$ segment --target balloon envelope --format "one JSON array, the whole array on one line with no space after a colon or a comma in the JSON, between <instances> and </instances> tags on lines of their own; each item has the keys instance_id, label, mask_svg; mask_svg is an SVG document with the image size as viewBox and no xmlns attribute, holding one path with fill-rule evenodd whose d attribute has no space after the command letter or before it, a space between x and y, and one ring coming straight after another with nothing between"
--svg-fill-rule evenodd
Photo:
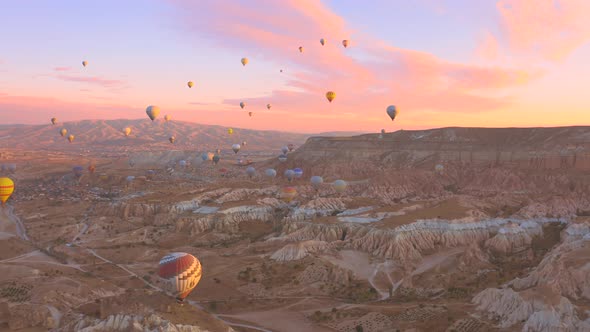
<instances>
[{"instance_id":1,"label":"balloon envelope","mask_svg":"<svg viewBox=\"0 0 590 332\"><path fill-rule=\"evenodd\" d=\"M246 169L246 173L251 179L256 173L256 171L254 167L250 166Z\"/></svg>"},{"instance_id":2,"label":"balloon envelope","mask_svg":"<svg viewBox=\"0 0 590 332\"><path fill-rule=\"evenodd\" d=\"M320 42L322 46L325 45L326 41L323 37L322 39L321 37Z\"/></svg>"},{"instance_id":3,"label":"balloon envelope","mask_svg":"<svg viewBox=\"0 0 590 332\"><path fill-rule=\"evenodd\" d=\"M287 170L286 170L284 174L286 178L287 178L289 182L290 181L292 180L295 174L293 170L289 169Z\"/></svg>"},{"instance_id":4,"label":"balloon envelope","mask_svg":"<svg viewBox=\"0 0 590 332\"><path fill-rule=\"evenodd\" d=\"M284 154L287 154L289 150L288 146L284 146L281 148L281 152Z\"/></svg>"},{"instance_id":5,"label":"balloon envelope","mask_svg":"<svg viewBox=\"0 0 590 332\"><path fill-rule=\"evenodd\" d=\"M287 161L288 158L287 155L283 154L278 157L279 161L283 163Z\"/></svg>"},{"instance_id":6,"label":"balloon envelope","mask_svg":"<svg viewBox=\"0 0 590 332\"><path fill-rule=\"evenodd\" d=\"M338 179L340 180L336 180L333 184L334 189L338 192L342 192L346 189L347 185L347 184L344 180Z\"/></svg>"},{"instance_id":7,"label":"balloon envelope","mask_svg":"<svg viewBox=\"0 0 590 332\"><path fill-rule=\"evenodd\" d=\"M60 130L60 134L63 138L67 133L67 129L63 128Z\"/></svg>"},{"instance_id":8,"label":"balloon envelope","mask_svg":"<svg viewBox=\"0 0 590 332\"><path fill-rule=\"evenodd\" d=\"M249 61L248 58L242 58L241 61L241 62L244 67L247 63L248 64Z\"/></svg>"},{"instance_id":9,"label":"balloon envelope","mask_svg":"<svg viewBox=\"0 0 590 332\"><path fill-rule=\"evenodd\" d=\"M74 141L75 137L74 135L69 135L68 137L68 141L71 143Z\"/></svg>"},{"instance_id":10,"label":"balloon envelope","mask_svg":"<svg viewBox=\"0 0 590 332\"><path fill-rule=\"evenodd\" d=\"M276 177L276 170L272 169L268 169L265 171L265 175L268 177L269 177L273 178Z\"/></svg>"},{"instance_id":11,"label":"balloon envelope","mask_svg":"<svg viewBox=\"0 0 590 332\"><path fill-rule=\"evenodd\" d=\"M183 301L198 284L202 275L202 269L200 261L191 254L179 252L175 252L167 255L162 258L159 263L158 276L163 279L166 283L167 290L171 292L179 301Z\"/></svg>"},{"instance_id":12,"label":"balloon envelope","mask_svg":"<svg viewBox=\"0 0 590 332\"><path fill-rule=\"evenodd\" d=\"M313 185L316 189L320 187L323 183L323 178L320 176L312 176L310 182L311 180L312 187Z\"/></svg>"},{"instance_id":13,"label":"balloon envelope","mask_svg":"<svg viewBox=\"0 0 590 332\"><path fill-rule=\"evenodd\" d=\"M160 108L157 106L151 105L146 108L146 113L151 120L154 121L158 116L160 112Z\"/></svg>"},{"instance_id":14,"label":"balloon envelope","mask_svg":"<svg viewBox=\"0 0 590 332\"><path fill-rule=\"evenodd\" d=\"M241 148L240 144L233 144L232 146L232 150L237 154Z\"/></svg>"},{"instance_id":15,"label":"balloon envelope","mask_svg":"<svg viewBox=\"0 0 590 332\"><path fill-rule=\"evenodd\" d=\"M386 111L388 115L391 119L393 121L398 114L398 111L396 107L397 106L391 105L387 107Z\"/></svg>"},{"instance_id":16,"label":"balloon envelope","mask_svg":"<svg viewBox=\"0 0 590 332\"><path fill-rule=\"evenodd\" d=\"M51 122L54 126L57 122L57 118L53 117L55 118L51 118Z\"/></svg>"},{"instance_id":17,"label":"balloon envelope","mask_svg":"<svg viewBox=\"0 0 590 332\"><path fill-rule=\"evenodd\" d=\"M10 178L6 177L2 177L1 179L0 177L0 200L3 206L5 203L9 198L12 194L15 188L14 183Z\"/></svg>"},{"instance_id":18,"label":"balloon envelope","mask_svg":"<svg viewBox=\"0 0 590 332\"><path fill-rule=\"evenodd\" d=\"M342 44L345 48L347 48L349 44L349 40L344 40L343 39Z\"/></svg>"},{"instance_id":19,"label":"balloon envelope","mask_svg":"<svg viewBox=\"0 0 590 332\"><path fill-rule=\"evenodd\" d=\"M331 102L334 100L334 99L336 95L335 92L331 91L329 91L326 93L326 97L330 103Z\"/></svg>"},{"instance_id":20,"label":"balloon envelope","mask_svg":"<svg viewBox=\"0 0 590 332\"><path fill-rule=\"evenodd\" d=\"M301 178L303 174L303 170L300 168L297 168L293 169L294 174L296 178Z\"/></svg>"},{"instance_id":21,"label":"balloon envelope","mask_svg":"<svg viewBox=\"0 0 590 332\"><path fill-rule=\"evenodd\" d=\"M189 88L192 88L194 85L195 84L191 81L190 80L187 84Z\"/></svg>"},{"instance_id":22,"label":"balloon envelope","mask_svg":"<svg viewBox=\"0 0 590 332\"><path fill-rule=\"evenodd\" d=\"M240 106L243 110L246 105L244 102L243 102L240 102Z\"/></svg>"},{"instance_id":23,"label":"balloon envelope","mask_svg":"<svg viewBox=\"0 0 590 332\"><path fill-rule=\"evenodd\" d=\"M282 188L281 193L281 198L285 201L290 203L297 194L297 191L295 187L288 186L290 187L286 187Z\"/></svg>"}]
</instances>

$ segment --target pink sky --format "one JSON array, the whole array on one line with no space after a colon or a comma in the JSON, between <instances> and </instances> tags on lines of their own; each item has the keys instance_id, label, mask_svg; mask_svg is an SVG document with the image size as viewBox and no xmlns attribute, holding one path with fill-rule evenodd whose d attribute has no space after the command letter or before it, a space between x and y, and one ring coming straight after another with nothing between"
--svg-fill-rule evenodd
<instances>
[{"instance_id":1,"label":"pink sky","mask_svg":"<svg viewBox=\"0 0 590 332\"><path fill-rule=\"evenodd\" d=\"M77 36L76 31L85 18L70 18L78 13L59 10L54 37L62 28L71 45L44 50L46 37L39 34L51 33L53 26L49 23L48 32L16 35L11 38L38 43L41 60L33 62L26 46L14 46L0 56L0 123L47 123L53 115L64 121L97 118L145 118L145 107L154 103L178 120L246 128L310 132L349 130L369 131L456 126L549 126L590 124L586 87L590 80L587 59L590 55L590 21L583 14L590 12L590 2L583 0L554 1L546 0L500 0L495 3L489 16L481 19L482 23L464 22L464 29L478 32L476 37L468 38L452 50L457 55L449 59L443 43L434 53L430 46L442 41L434 32L419 40L399 41L418 46L409 48L375 35L373 27L382 17L372 17L362 24L353 19L358 8L335 9L328 4L312 0L288 1L252 0L238 6L235 1L196 2L185 0L154 2L153 12L163 16L158 23L147 8L136 17L138 22L151 21L149 28L127 19L125 9L120 15L121 25L113 18L118 33L107 35L99 22L87 21L92 28ZM443 1L434 6L428 1L423 1L422 12L414 13L416 21L423 15L436 18L436 24L449 27L449 45L455 37L451 28L455 17L467 14ZM384 112L391 103L401 111L393 124ZM329 104L324 95L328 91L336 91L336 99ZM16 7L0 16L29 13ZM249 57L250 63L244 67L239 63L241 57ZM394 18L385 31L398 28ZM196 82L193 90L185 86L188 79ZM350 46L345 49L341 44L342 39L350 39ZM239 101L247 102L246 110L240 110ZM106 1L104 11L117 4ZM86 58L90 65L84 69L80 62ZM320 37L328 39L325 47L319 44ZM421 25L415 29L428 31L429 27ZM299 45L305 48L304 54L298 51ZM264 106L269 103L273 105L270 111Z\"/></svg>"}]
</instances>

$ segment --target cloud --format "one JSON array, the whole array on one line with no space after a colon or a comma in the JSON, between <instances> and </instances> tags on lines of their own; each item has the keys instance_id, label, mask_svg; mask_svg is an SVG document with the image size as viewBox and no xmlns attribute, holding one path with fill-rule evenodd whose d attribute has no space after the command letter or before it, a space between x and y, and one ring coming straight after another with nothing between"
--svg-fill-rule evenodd
<instances>
[{"instance_id":1,"label":"cloud","mask_svg":"<svg viewBox=\"0 0 590 332\"><path fill-rule=\"evenodd\" d=\"M518 52L539 55L546 59L554 61L562 60L577 48L590 40L590 20L587 15L590 11L590 1L586 0L499 0L496 6L499 12L501 24L511 50Z\"/></svg>"},{"instance_id":2,"label":"cloud","mask_svg":"<svg viewBox=\"0 0 590 332\"><path fill-rule=\"evenodd\" d=\"M69 67L56 67L55 66L54 71L62 72L67 71L69 71L73 68Z\"/></svg>"},{"instance_id":3,"label":"cloud","mask_svg":"<svg viewBox=\"0 0 590 332\"><path fill-rule=\"evenodd\" d=\"M286 87L273 91L269 96L239 100L229 97L224 103L236 105L242 100L261 108L268 102L273 103L273 108L291 111L289 126L297 119L326 111L357 114L358 120L352 126L372 126L383 117L387 105L396 104L403 109L457 112L474 112L491 111L512 103L510 96L490 97L485 94L524 84L540 76L537 72L448 62L431 54L393 47L349 28L344 20L332 12L319 1L272 1L268 0L227 2L219 1L196 4L187 0L171 0L178 10L184 28L194 35L211 37L211 42L218 46L239 51L235 57L248 56L251 64L260 61L290 62L296 66L285 74L287 78ZM327 90L336 91L336 100L329 105L324 95ZM345 50L341 45L340 40L351 37L352 46ZM325 46L321 46L318 40L323 37L329 41ZM306 50L301 55L296 49L302 45Z\"/></svg>"},{"instance_id":4,"label":"cloud","mask_svg":"<svg viewBox=\"0 0 590 332\"><path fill-rule=\"evenodd\" d=\"M84 77L64 74L54 75L53 77L66 81L86 83L95 85L99 85L105 87L114 87L123 85L126 82L119 80L115 80L107 79L99 77Z\"/></svg>"},{"instance_id":5,"label":"cloud","mask_svg":"<svg viewBox=\"0 0 590 332\"><path fill-rule=\"evenodd\" d=\"M486 31L475 52L478 57L487 60L493 61L498 59L500 55L499 47L499 43L496 37L488 31Z\"/></svg>"}]
</instances>

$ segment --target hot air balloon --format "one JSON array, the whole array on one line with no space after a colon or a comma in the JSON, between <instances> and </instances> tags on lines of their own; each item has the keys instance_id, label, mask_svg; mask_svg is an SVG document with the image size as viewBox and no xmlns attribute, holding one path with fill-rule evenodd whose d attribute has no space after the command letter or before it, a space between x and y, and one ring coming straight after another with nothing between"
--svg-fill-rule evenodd
<instances>
[{"instance_id":1,"label":"hot air balloon","mask_svg":"<svg viewBox=\"0 0 590 332\"><path fill-rule=\"evenodd\" d=\"M187 165L187 161L185 160L181 160L179 161L179 165L181 168L185 168Z\"/></svg>"},{"instance_id":2,"label":"hot air balloon","mask_svg":"<svg viewBox=\"0 0 590 332\"><path fill-rule=\"evenodd\" d=\"M133 159L129 159L128 163L130 167L134 167L136 163L135 162Z\"/></svg>"},{"instance_id":3,"label":"hot air balloon","mask_svg":"<svg viewBox=\"0 0 590 332\"><path fill-rule=\"evenodd\" d=\"M241 145L244 146L248 145L247 144L246 140L245 142L244 140Z\"/></svg>"},{"instance_id":4,"label":"hot air balloon","mask_svg":"<svg viewBox=\"0 0 590 332\"><path fill-rule=\"evenodd\" d=\"M300 53L303 53L304 49L301 45L299 48Z\"/></svg>"},{"instance_id":5,"label":"hot air balloon","mask_svg":"<svg viewBox=\"0 0 590 332\"><path fill-rule=\"evenodd\" d=\"M89 61L84 60L83 62L82 60L82 64L85 68L87 66L88 62Z\"/></svg>"},{"instance_id":6,"label":"hot air balloon","mask_svg":"<svg viewBox=\"0 0 590 332\"><path fill-rule=\"evenodd\" d=\"M157 173L153 170L148 170L146 173L147 178L151 180L155 175Z\"/></svg>"},{"instance_id":7,"label":"hot air balloon","mask_svg":"<svg viewBox=\"0 0 590 332\"><path fill-rule=\"evenodd\" d=\"M151 120L154 121L158 116L160 112L160 108L159 107L154 105L151 105L146 108L146 113Z\"/></svg>"},{"instance_id":8,"label":"hot air balloon","mask_svg":"<svg viewBox=\"0 0 590 332\"><path fill-rule=\"evenodd\" d=\"M386 134L386 133L385 129L382 129L381 132L381 134Z\"/></svg>"},{"instance_id":9,"label":"hot air balloon","mask_svg":"<svg viewBox=\"0 0 590 332\"><path fill-rule=\"evenodd\" d=\"M279 156L278 159L281 163L282 163L286 162L288 158L287 159L287 155L283 154Z\"/></svg>"},{"instance_id":10,"label":"hot air balloon","mask_svg":"<svg viewBox=\"0 0 590 332\"><path fill-rule=\"evenodd\" d=\"M131 131L131 128L129 127L127 127L123 129L123 132L126 137L130 135Z\"/></svg>"},{"instance_id":11,"label":"hot air balloon","mask_svg":"<svg viewBox=\"0 0 590 332\"><path fill-rule=\"evenodd\" d=\"M396 107L397 106L391 105L387 107L386 111L389 116L391 118L392 122L398 114L398 111Z\"/></svg>"},{"instance_id":12,"label":"hot air balloon","mask_svg":"<svg viewBox=\"0 0 590 332\"><path fill-rule=\"evenodd\" d=\"M283 71L281 68L280 70L281 74Z\"/></svg>"},{"instance_id":13,"label":"hot air balloon","mask_svg":"<svg viewBox=\"0 0 590 332\"><path fill-rule=\"evenodd\" d=\"M232 146L232 150L233 150L235 154L237 154L241 148L240 144L233 144Z\"/></svg>"},{"instance_id":14,"label":"hot air balloon","mask_svg":"<svg viewBox=\"0 0 590 332\"><path fill-rule=\"evenodd\" d=\"M334 99L336 95L335 92L331 91L328 91L326 94L326 96L327 100L331 103Z\"/></svg>"},{"instance_id":15,"label":"hot air balloon","mask_svg":"<svg viewBox=\"0 0 590 332\"><path fill-rule=\"evenodd\" d=\"M54 126L57 122L57 118L53 117L52 119L51 117L51 122Z\"/></svg>"},{"instance_id":16,"label":"hot air balloon","mask_svg":"<svg viewBox=\"0 0 590 332\"><path fill-rule=\"evenodd\" d=\"M246 169L246 173L251 179L256 173L256 171L254 167L250 166Z\"/></svg>"},{"instance_id":17,"label":"hot air balloon","mask_svg":"<svg viewBox=\"0 0 590 332\"><path fill-rule=\"evenodd\" d=\"M2 207L3 205L4 207L6 202L12 194L14 190L14 183L10 178L6 177L1 177L0 180L0 200L2 203Z\"/></svg>"},{"instance_id":18,"label":"hot air balloon","mask_svg":"<svg viewBox=\"0 0 590 332\"><path fill-rule=\"evenodd\" d=\"M201 278L202 272L201 262L191 254L180 252L176 252L167 255L162 258L159 263L158 276L165 281L167 290L173 294L178 302L182 302L198 284Z\"/></svg>"},{"instance_id":19,"label":"hot air balloon","mask_svg":"<svg viewBox=\"0 0 590 332\"><path fill-rule=\"evenodd\" d=\"M349 44L349 40L344 40L343 39L342 44L345 48L347 48Z\"/></svg>"},{"instance_id":20,"label":"hot air balloon","mask_svg":"<svg viewBox=\"0 0 590 332\"><path fill-rule=\"evenodd\" d=\"M347 185L347 184L344 180L338 179L340 180L336 180L332 185L335 190L340 193L344 191L346 189Z\"/></svg>"},{"instance_id":21,"label":"hot air balloon","mask_svg":"<svg viewBox=\"0 0 590 332\"><path fill-rule=\"evenodd\" d=\"M284 201L288 203L292 201L295 196L297 195L297 191L295 187L287 186L289 187L286 187L282 188L281 193L281 197Z\"/></svg>"},{"instance_id":22,"label":"hot air balloon","mask_svg":"<svg viewBox=\"0 0 590 332\"><path fill-rule=\"evenodd\" d=\"M283 154L287 154L289 150L288 146L284 146L280 148L282 149L281 150Z\"/></svg>"},{"instance_id":23,"label":"hot air balloon","mask_svg":"<svg viewBox=\"0 0 590 332\"><path fill-rule=\"evenodd\" d=\"M276 177L276 170L275 170L271 168L265 170L265 175L270 178L272 178Z\"/></svg>"},{"instance_id":24,"label":"hot air balloon","mask_svg":"<svg viewBox=\"0 0 590 332\"><path fill-rule=\"evenodd\" d=\"M320 176L312 176L310 180L312 185L315 189L319 189L323 183L323 178Z\"/></svg>"},{"instance_id":25,"label":"hot air balloon","mask_svg":"<svg viewBox=\"0 0 590 332\"><path fill-rule=\"evenodd\" d=\"M74 135L70 134L68 137L68 141L71 143L74 141L75 137Z\"/></svg>"},{"instance_id":26,"label":"hot air balloon","mask_svg":"<svg viewBox=\"0 0 590 332\"><path fill-rule=\"evenodd\" d=\"M320 41L321 45L324 46L326 42L327 41L323 38L321 38Z\"/></svg>"},{"instance_id":27,"label":"hot air balloon","mask_svg":"<svg viewBox=\"0 0 590 332\"><path fill-rule=\"evenodd\" d=\"M127 183L133 182L133 181L135 178L135 176L130 175L126 177L126 182L129 182Z\"/></svg>"},{"instance_id":28,"label":"hot air balloon","mask_svg":"<svg viewBox=\"0 0 590 332\"><path fill-rule=\"evenodd\" d=\"M83 171L85 169L81 166L76 166L72 168L74 175L78 178L79 178L83 175Z\"/></svg>"},{"instance_id":29,"label":"hot air balloon","mask_svg":"<svg viewBox=\"0 0 590 332\"><path fill-rule=\"evenodd\" d=\"M65 136L67 133L67 129L63 128L60 130L60 134L62 137L66 137Z\"/></svg>"},{"instance_id":30,"label":"hot air balloon","mask_svg":"<svg viewBox=\"0 0 590 332\"><path fill-rule=\"evenodd\" d=\"M173 145L176 139L175 136L173 136L169 137L170 144L171 142Z\"/></svg>"},{"instance_id":31,"label":"hot air balloon","mask_svg":"<svg viewBox=\"0 0 590 332\"><path fill-rule=\"evenodd\" d=\"M233 130L232 128L228 128L227 132L228 132L229 135L232 135L234 131Z\"/></svg>"},{"instance_id":32,"label":"hot air balloon","mask_svg":"<svg viewBox=\"0 0 590 332\"><path fill-rule=\"evenodd\" d=\"M293 169L293 170L295 178L301 178L303 175L303 170L300 168L297 168Z\"/></svg>"},{"instance_id":33,"label":"hot air balloon","mask_svg":"<svg viewBox=\"0 0 590 332\"><path fill-rule=\"evenodd\" d=\"M243 102L240 102L240 106L243 110L246 105L244 102Z\"/></svg>"},{"instance_id":34,"label":"hot air balloon","mask_svg":"<svg viewBox=\"0 0 590 332\"><path fill-rule=\"evenodd\" d=\"M294 171L290 169L289 169L284 172L284 176L288 179L289 182L291 182L294 176Z\"/></svg>"},{"instance_id":35,"label":"hot air balloon","mask_svg":"<svg viewBox=\"0 0 590 332\"><path fill-rule=\"evenodd\" d=\"M271 104L267 104L266 106L268 110L270 110L272 106Z\"/></svg>"},{"instance_id":36,"label":"hot air balloon","mask_svg":"<svg viewBox=\"0 0 590 332\"><path fill-rule=\"evenodd\" d=\"M288 144L287 147L289 152L293 151L295 146L293 145L295 144L290 143L292 144Z\"/></svg>"},{"instance_id":37,"label":"hot air balloon","mask_svg":"<svg viewBox=\"0 0 590 332\"><path fill-rule=\"evenodd\" d=\"M96 166L92 164L88 166L88 169L89 173L93 174L95 172L96 168Z\"/></svg>"},{"instance_id":38,"label":"hot air balloon","mask_svg":"<svg viewBox=\"0 0 590 332\"><path fill-rule=\"evenodd\" d=\"M211 153L207 153L205 152L201 154L201 159L204 161L212 160L213 155Z\"/></svg>"},{"instance_id":39,"label":"hot air balloon","mask_svg":"<svg viewBox=\"0 0 590 332\"><path fill-rule=\"evenodd\" d=\"M192 88L194 84L192 81L189 81L187 84L189 88Z\"/></svg>"},{"instance_id":40,"label":"hot air balloon","mask_svg":"<svg viewBox=\"0 0 590 332\"><path fill-rule=\"evenodd\" d=\"M248 58L242 58L241 61L241 62L244 67L247 63L248 64L249 61Z\"/></svg>"},{"instance_id":41,"label":"hot air balloon","mask_svg":"<svg viewBox=\"0 0 590 332\"><path fill-rule=\"evenodd\" d=\"M217 165L220 160L220 156L217 154L215 155L214 155L212 159L215 165Z\"/></svg>"},{"instance_id":42,"label":"hot air balloon","mask_svg":"<svg viewBox=\"0 0 590 332\"><path fill-rule=\"evenodd\" d=\"M165 114L164 120L167 122L171 120L171 116L167 114L166 116Z\"/></svg>"},{"instance_id":43,"label":"hot air balloon","mask_svg":"<svg viewBox=\"0 0 590 332\"><path fill-rule=\"evenodd\" d=\"M220 154L221 152L221 150L220 149L216 149L216 154Z\"/></svg>"},{"instance_id":44,"label":"hot air balloon","mask_svg":"<svg viewBox=\"0 0 590 332\"><path fill-rule=\"evenodd\" d=\"M444 166L441 164L437 164L435 167L435 171L440 174L441 172L442 174L444 170Z\"/></svg>"},{"instance_id":45,"label":"hot air balloon","mask_svg":"<svg viewBox=\"0 0 590 332\"><path fill-rule=\"evenodd\" d=\"M253 113L254 112L250 112L248 113L251 118L253 114Z\"/></svg>"}]
</instances>

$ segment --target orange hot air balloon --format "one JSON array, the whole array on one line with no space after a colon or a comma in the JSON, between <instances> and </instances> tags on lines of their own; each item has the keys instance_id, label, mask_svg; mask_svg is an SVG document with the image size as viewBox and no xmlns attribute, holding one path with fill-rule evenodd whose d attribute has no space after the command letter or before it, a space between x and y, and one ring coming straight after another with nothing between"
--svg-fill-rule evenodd
<instances>
[{"instance_id":1,"label":"orange hot air balloon","mask_svg":"<svg viewBox=\"0 0 590 332\"><path fill-rule=\"evenodd\" d=\"M169 139L170 143L174 144L174 143L176 139L174 136L171 136Z\"/></svg>"},{"instance_id":2,"label":"orange hot air balloon","mask_svg":"<svg viewBox=\"0 0 590 332\"><path fill-rule=\"evenodd\" d=\"M285 201L290 203L297 194L297 191L295 187L288 186L290 187L286 187L282 188L281 193L281 198Z\"/></svg>"},{"instance_id":3,"label":"orange hot air balloon","mask_svg":"<svg viewBox=\"0 0 590 332\"><path fill-rule=\"evenodd\" d=\"M92 165L92 164L88 166L88 171L92 174L94 173L96 169L95 165Z\"/></svg>"},{"instance_id":4,"label":"orange hot air balloon","mask_svg":"<svg viewBox=\"0 0 590 332\"><path fill-rule=\"evenodd\" d=\"M336 93L332 91L328 91L326 94L326 98L327 98L329 102L331 102L335 99L336 95Z\"/></svg>"},{"instance_id":5,"label":"orange hot air balloon","mask_svg":"<svg viewBox=\"0 0 590 332\"><path fill-rule=\"evenodd\" d=\"M60 134L62 137L66 137L65 136L67 133L67 129L63 128L60 130Z\"/></svg>"},{"instance_id":6,"label":"orange hot air balloon","mask_svg":"<svg viewBox=\"0 0 590 332\"><path fill-rule=\"evenodd\" d=\"M182 302L198 284L202 275L202 267L200 261L194 256L190 254L181 252L177 252L166 255L159 262L158 276L164 280L168 289L176 298L178 302Z\"/></svg>"},{"instance_id":7,"label":"orange hot air balloon","mask_svg":"<svg viewBox=\"0 0 590 332\"><path fill-rule=\"evenodd\" d=\"M126 137L130 135L131 131L132 131L130 127L127 127L123 129L123 132Z\"/></svg>"},{"instance_id":8,"label":"orange hot air balloon","mask_svg":"<svg viewBox=\"0 0 590 332\"><path fill-rule=\"evenodd\" d=\"M57 118L53 117L52 119L51 117L51 122L54 126L57 122Z\"/></svg>"},{"instance_id":9,"label":"orange hot air balloon","mask_svg":"<svg viewBox=\"0 0 590 332\"><path fill-rule=\"evenodd\" d=\"M70 134L68 137L68 141L71 143L74 141L75 137L74 135Z\"/></svg>"}]
</instances>

